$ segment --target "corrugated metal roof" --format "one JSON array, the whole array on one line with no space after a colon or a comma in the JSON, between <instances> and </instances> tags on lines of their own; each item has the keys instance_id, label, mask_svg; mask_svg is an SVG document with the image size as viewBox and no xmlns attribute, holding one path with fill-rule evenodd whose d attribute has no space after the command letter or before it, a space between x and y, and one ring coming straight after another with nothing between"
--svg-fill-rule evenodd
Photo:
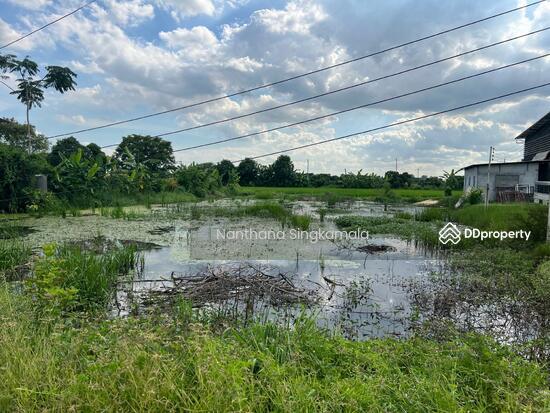
<instances>
[{"instance_id":1,"label":"corrugated metal roof","mask_svg":"<svg viewBox=\"0 0 550 413\"><path fill-rule=\"evenodd\" d=\"M515 138L516 139L525 139L530 137L535 134L548 124L550 124L550 112L549 112L531 126L528 128Z\"/></svg>"}]
</instances>

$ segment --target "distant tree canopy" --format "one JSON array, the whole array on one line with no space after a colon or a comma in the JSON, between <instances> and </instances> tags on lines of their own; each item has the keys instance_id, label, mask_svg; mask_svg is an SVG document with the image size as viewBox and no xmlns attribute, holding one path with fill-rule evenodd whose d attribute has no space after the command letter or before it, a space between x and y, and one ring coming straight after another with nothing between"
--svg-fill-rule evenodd
<instances>
[{"instance_id":1,"label":"distant tree canopy","mask_svg":"<svg viewBox=\"0 0 550 413\"><path fill-rule=\"evenodd\" d=\"M244 160L240 162L237 168L238 173L240 178L240 184L244 186L251 186L256 184L258 179L259 167L258 163L254 160L249 158L245 158Z\"/></svg>"},{"instance_id":2,"label":"distant tree canopy","mask_svg":"<svg viewBox=\"0 0 550 413\"><path fill-rule=\"evenodd\" d=\"M280 155L277 159L272 166L273 173L272 180L272 184L275 186L294 186L296 179L296 174L293 163L290 157L286 155Z\"/></svg>"},{"instance_id":3,"label":"distant tree canopy","mask_svg":"<svg viewBox=\"0 0 550 413\"><path fill-rule=\"evenodd\" d=\"M236 168L231 161L227 160L223 160L216 165L216 170L217 168L221 181L222 185L225 186L230 182L232 174L236 174Z\"/></svg>"},{"instance_id":4,"label":"distant tree canopy","mask_svg":"<svg viewBox=\"0 0 550 413\"><path fill-rule=\"evenodd\" d=\"M30 141L27 132L27 126L19 123L14 118L0 118L0 143L5 143L11 146L26 150L29 150L29 143L33 153L40 152L44 152L48 150L48 141L43 135L37 134L34 126L30 125Z\"/></svg>"},{"instance_id":5,"label":"distant tree canopy","mask_svg":"<svg viewBox=\"0 0 550 413\"><path fill-rule=\"evenodd\" d=\"M171 143L158 137L138 135L129 135L124 138L117 148L114 155L115 159L120 163L121 168L126 169L131 167L132 162L142 165L151 173L165 175L174 169L175 163Z\"/></svg>"},{"instance_id":6,"label":"distant tree canopy","mask_svg":"<svg viewBox=\"0 0 550 413\"><path fill-rule=\"evenodd\" d=\"M43 154L29 155L24 151L19 148L5 144L0 143L0 211L6 211L13 212L23 209L28 200L27 195L32 192L34 175L47 172L50 169Z\"/></svg>"}]
</instances>

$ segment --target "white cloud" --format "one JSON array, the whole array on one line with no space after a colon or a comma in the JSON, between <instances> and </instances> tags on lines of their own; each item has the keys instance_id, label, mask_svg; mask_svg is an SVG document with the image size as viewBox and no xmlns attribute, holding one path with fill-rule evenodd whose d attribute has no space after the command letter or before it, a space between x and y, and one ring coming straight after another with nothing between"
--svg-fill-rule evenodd
<instances>
[{"instance_id":1,"label":"white cloud","mask_svg":"<svg viewBox=\"0 0 550 413\"><path fill-rule=\"evenodd\" d=\"M39 10L46 7L52 4L52 0L5 0L8 1L8 2L20 7L31 10Z\"/></svg>"},{"instance_id":2,"label":"white cloud","mask_svg":"<svg viewBox=\"0 0 550 413\"><path fill-rule=\"evenodd\" d=\"M170 12L173 18L179 21L186 17L190 17L202 14L212 16L217 10L212 0L187 0L183 1L179 0L156 0L156 4L160 7Z\"/></svg>"},{"instance_id":3,"label":"white cloud","mask_svg":"<svg viewBox=\"0 0 550 413\"><path fill-rule=\"evenodd\" d=\"M154 17L154 6L150 4L147 4L140 0L123 1L107 0L106 3L109 6L108 15L112 17L123 26L129 25L134 26L139 24Z\"/></svg>"}]
</instances>

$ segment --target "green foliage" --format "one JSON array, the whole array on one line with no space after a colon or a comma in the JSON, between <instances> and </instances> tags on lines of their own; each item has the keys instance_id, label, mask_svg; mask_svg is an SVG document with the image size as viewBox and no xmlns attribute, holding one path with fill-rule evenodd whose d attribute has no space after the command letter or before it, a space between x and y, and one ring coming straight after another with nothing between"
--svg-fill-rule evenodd
<instances>
[{"instance_id":1,"label":"green foliage","mask_svg":"<svg viewBox=\"0 0 550 413\"><path fill-rule=\"evenodd\" d=\"M476 205L468 206L455 210L449 211L451 219L462 224L484 230L492 230L497 231L504 230L508 231L523 230L532 232L530 239L531 242L539 242L545 240L546 234L547 212L548 208L542 205L536 204L526 204L516 203L514 204L490 204L486 209L484 205Z\"/></svg>"},{"instance_id":2,"label":"green foliage","mask_svg":"<svg viewBox=\"0 0 550 413\"><path fill-rule=\"evenodd\" d=\"M28 263L32 252L31 248L26 243L12 239L7 240L3 239L0 239L0 282L4 279L11 280L9 279L18 278L20 267Z\"/></svg>"},{"instance_id":3,"label":"green foliage","mask_svg":"<svg viewBox=\"0 0 550 413\"><path fill-rule=\"evenodd\" d=\"M17 75L17 89L12 91L11 94L16 96L18 100L26 106L27 116L27 128L30 133L29 112L33 107L40 107L44 99L44 93L46 89L53 89L61 93L64 93L70 90L75 90L76 82L75 83L76 74L66 67L54 66L45 66L46 74L41 78L39 74L40 70L36 62L32 61L27 57L21 60L13 55L0 55L0 73L12 73Z\"/></svg>"},{"instance_id":4,"label":"green foliage","mask_svg":"<svg viewBox=\"0 0 550 413\"><path fill-rule=\"evenodd\" d=\"M394 235L405 240L418 242L427 247L439 247L443 248L439 242L438 237L438 232L440 227L437 223L429 222L414 221L392 217L373 217L351 216L341 216L334 221L339 228L352 231L357 229L368 231L370 235L380 234L381 235ZM463 243L457 245L462 248ZM453 246L448 245L449 248Z\"/></svg>"},{"instance_id":5,"label":"green foliage","mask_svg":"<svg viewBox=\"0 0 550 413\"><path fill-rule=\"evenodd\" d=\"M424 208L419 214L416 214L415 219L419 221L427 222L434 221L443 221L447 220L447 214L448 216L447 210L441 208L433 207Z\"/></svg>"},{"instance_id":6,"label":"green foliage","mask_svg":"<svg viewBox=\"0 0 550 413\"><path fill-rule=\"evenodd\" d=\"M155 176L165 177L174 167L175 160L173 154L173 150L170 142L157 137L137 135L130 135L123 138L116 150L114 157L119 163L122 168L132 171L136 169L136 165L141 165L149 173Z\"/></svg>"},{"instance_id":7,"label":"green foliage","mask_svg":"<svg viewBox=\"0 0 550 413\"><path fill-rule=\"evenodd\" d=\"M271 167L273 175L272 178L272 185L284 187L293 185L296 179L296 173L294 169L294 165L289 156L285 155L280 155Z\"/></svg>"},{"instance_id":8,"label":"green foliage","mask_svg":"<svg viewBox=\"0 0 550 413\"><path fill-rule=\"evenodd\" d=\"M28 155L23 151L15 147L0 143L0 211L7 211L14 212L24 210L29 203L28 192L33 186L35 174L46 172L48 168L42 155Z\"/></svg>"},{"instance_id":9,"label":"green foliage","mask_svg":"<svg viewBox=\"0 0 550 413\"><path fill-rule=\"evenodd\" d=\"M290 220L292 227L305 231L309 230L311 222L311 217L308 215L296 215L292 214Z\"/></svg>"},{"instance_id":10,"label":"green foliage","mask_svg":"<svg viewBox=\"0 0 550 413\"><path fill-rule=\"evenodd\" d=\"M403 211L399 211L395 213L394 216L397 219L410 220L416 217L411 214L411 213Z\"/></svg>"},{"instance_id":11,"label":"green foliage","mask_svg":"<svg viewBox=\"0 0 550 413\"><path fill-rule=\"evenodd\" d=\"M208 195L216 193L222 189L221 180L217 169L209 165L202 165L192 164L187 166L183 165L178 167L175 173L175 175L179 185L186 191L198 197L205 197Z\"/></svg>"},{"instance_id":12,"label":"green foliage","mask_svg":"<svg viewBox=\"0 0 550 413\"><path fill-rule=\"evenodd\" d=\"M376 339L360 342L349 341L337 336L331 337L316 328L311 320L299 320L292 330L269 324L254 324L244 328L227 328L223 334L217 334L197 322L188 303L181 303L172 317L115 319L94 323L84 320L73 326L64 321L45 326L36 323L27 300L0 289L0 363L3 367L0 383L0 410L13 412L40 411L249 411L261 412L280 411L294 412L309 411L545 411L548 406L547 376L539 365L523 361L506 347L495 344L491 339L478 335L459 335L452 339L439 342L416 338L406 340Z\"/></svg>"},{"instance_id":13,"label":"green foliage","mask_svg":"<svg viewBox=\"0 0 550 413\"><path fill-rule=\"evenodd\" d=\"M474 205L479 204L483 201L483 191L479 188L478 188L471 189L466 198L466 200L470 205Z\"/></svg>"},{"instance_id":14,"label":"green foliage","mask_svg":"<svg viewBox=\"0 0 550 413\"><path fill-rule=\"evenodd\" d=\"M83 156L83 151L81 148L67 157L61 154L62 162L55 167L54 172L55 180L51 185L61 197L74 201L80 199L85 199L93 197L94 193L104 188L106 183L104 177L104 172L98 162L92 159Z\"/></svg>"},{"instance_id":15,"label":"green foliage","mask_svg":"<svg viewBox=\"0 0 550 413\"><path fill-rule=\"evenodd\" d=\"M14 119L4 118L0 118L0 143L5 143L9 145L25 151L29 151L29 144L32 153L48 151L48 141L43 134L37 134L34 126L30 124L30 140L29 138L27 126L19 123Z\"/></svg>"},{"instance_id":16,"label":"green foliage","mask_svg":"<svg viewBox=\"0 0 550 413\"><path fill-rule=\"evenodd\" d=\"M238 173L240 178L240 184L246 186L251 186L256 184L257 182L259 171L259 167L258 163L254 160L249 158L246 158L240 162L237 168Z\"/></svg>"},{"instance_id":17,"label":"green foliage","mask_svg":"<svg viewBox=\"0 0 550 413\"><path fill-rule=\"evenodd\" d=\"M51 243L43 247L44 257L36 262L33 268L32 277L26 281L26 291L32 298L39 312L57 315L72 311L93 310L104 310L113 297L118 276L127 273L137 264L136 247L122 247L101 255L83 251L79 248L67 245L59 246Z\"/></svg>"}]
</instances>

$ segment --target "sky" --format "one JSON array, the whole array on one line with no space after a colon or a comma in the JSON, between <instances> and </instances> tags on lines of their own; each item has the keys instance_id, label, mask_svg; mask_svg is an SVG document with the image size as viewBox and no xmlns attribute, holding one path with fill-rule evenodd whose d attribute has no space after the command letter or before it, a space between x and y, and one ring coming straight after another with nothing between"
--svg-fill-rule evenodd
<instances>
[{"instance_id":1,"label":"sky","mask_svg":"<svg viewBox=\"0 0 550 413\"><path fill-rule=\"evenodd\" d=\"M394 0L390 2L353 0L98 0L95 4L0 52L35 59L43 69L47 65L67 66L77 73L77 90L63 94L48 92L42 107L31 110L31 121L46 137L178 107L282 79L361 56L525 4L521 1L435 0ZM550 110L550 86L529 92L455 112L289 153L297 169L332 174L361 170L380 174L396 168L417 175L441 175L445 171L487 161L490 145L494 146L496 162L521 160L522 147L513 138ZM550 1L400 49L247 94L123 125L74 135L83 144L113 145L129 134L154 135L241 115L373 79L545 27L550 21ZM550 81L550 58L545 58L440 88L317 121L224 144L175 153L178 162L217 162L223 159L237 160L374 128L537 85ZM292 106L166 137L176 149L272 128L383 99L550 52L550 30L418 70ZM80 6L84 0L0 0L0 46ZM12 117L24 122L24 106L0 84L0 117ZM262 163L274 162L274 156L257 159ZM6 82L14 86L13 77Z\"/></svg>"}]
</instances>

